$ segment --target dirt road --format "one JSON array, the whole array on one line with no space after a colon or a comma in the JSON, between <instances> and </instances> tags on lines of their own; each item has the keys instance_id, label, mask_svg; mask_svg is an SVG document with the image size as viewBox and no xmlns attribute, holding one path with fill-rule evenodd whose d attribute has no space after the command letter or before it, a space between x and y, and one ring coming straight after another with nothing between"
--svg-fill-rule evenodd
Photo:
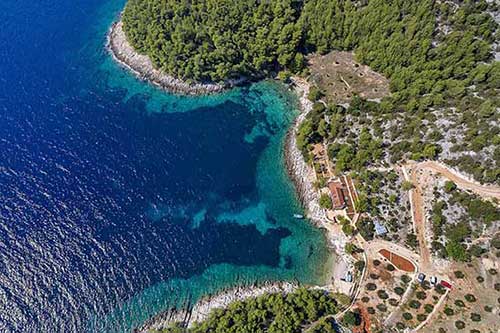
<instances>
[{"instance_id":1,"label":"dirt road","mask_svg":"<svg viewBox=\"0 0 500 333\"><path fill-rule=\"evenodd\" d=\"M472 191L477 194L483 197L488 198L495 198L500 200L500 187L493 185L482 185L474 181L468 180L464 176L453 170L439 163L432 161L428 161L420 163L414 165L413 169L417 171L424 169L431 170L452 181L460 188Z\"/></svg>"},{"instance_id":2,"label":"dirt road","mask_svg":"<svg viewBox=\"0 0 500 333\"><path fill-rule=\"evenodd\" d=\"M426 170L436 173L445 178L454 182L459 188L471 191L486 199L500 199L500 187L492 185L483 185L468 179L457 172L439 163L432 161L409 164L405 167L410 170L410 174L404 172L406 178L412 182L415 188L410 191L410 196L412 211L412 217L417 238L419 243L420 255L420 266L422 270L433 269L432 265L429 245L425 236L426 228L425 222L426 222L423 197L423 186L430 185L420 179L421 173Z\"/></svg>"}]
</instances>

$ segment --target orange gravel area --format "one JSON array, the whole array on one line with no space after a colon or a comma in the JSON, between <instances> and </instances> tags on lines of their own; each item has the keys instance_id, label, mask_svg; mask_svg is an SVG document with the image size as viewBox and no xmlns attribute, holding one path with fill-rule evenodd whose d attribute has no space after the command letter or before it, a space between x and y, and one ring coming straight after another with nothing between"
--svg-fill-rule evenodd
<instances>
[{"instance_id":1,"label":"orange gravel area","mask_svg":"<svg viewBox=\"0 0 500 333\"><path fill-rule=\"evenodd\" d=\"M408 272L414 272L415 268L415 266L408 260L396 254L385 249L383 249L378 252L387 259L396 267L401 270Z\"/></svg>"}]
</instances>

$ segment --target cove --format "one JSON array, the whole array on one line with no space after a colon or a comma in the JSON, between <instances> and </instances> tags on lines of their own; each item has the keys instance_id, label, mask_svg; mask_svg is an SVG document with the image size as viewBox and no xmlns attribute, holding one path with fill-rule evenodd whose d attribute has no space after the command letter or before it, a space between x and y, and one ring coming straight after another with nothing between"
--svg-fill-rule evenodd
<instances>
[{"instance_id":1,"label":"cove","mask_svg":"<svg viewBox=\"0 0 500 333\"><path fill-rule=\"evenodd\" d=\"M158 312L234 285L271 280L296 280L302 283L320 283L325 276L324 263L330 259L323 233L306 222L293 219L292 214L302 211L283 165L283 142L286 132L297 113L297 100L284 86L271 82L262 82L218 95L199 97L181 97L166 93L138 80L115 64L104 48L106 32L124 5L124 1L43 1L38 2L6 0L2 4L0 19L5 23L0 35L0 256L0 330L8 332L30 331L126 332Z\"/></svg>"}]
</instances>

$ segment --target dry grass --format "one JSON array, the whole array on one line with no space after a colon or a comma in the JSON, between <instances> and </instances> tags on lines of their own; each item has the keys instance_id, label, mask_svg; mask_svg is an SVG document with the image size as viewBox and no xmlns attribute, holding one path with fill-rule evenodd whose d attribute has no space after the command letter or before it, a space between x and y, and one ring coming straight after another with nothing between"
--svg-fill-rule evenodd
<instances>
[{"instance_id":1,"label":"dry grass","mask_svg":"<svg viewBox=\"0 0 500 333\"><path fill-rule=\"evenodd\" d=\"M342 103L348 102L354 95L358 95L363 98L368 99L379 99L389 95L389 81L383 76L373 71L367 66L356 63L353 52L344 52L334 51L322 56L316 55L309 59L311 75L311 80L317 84L326 94L327 99L331 102Z\"/></svg>"}]
</instances>

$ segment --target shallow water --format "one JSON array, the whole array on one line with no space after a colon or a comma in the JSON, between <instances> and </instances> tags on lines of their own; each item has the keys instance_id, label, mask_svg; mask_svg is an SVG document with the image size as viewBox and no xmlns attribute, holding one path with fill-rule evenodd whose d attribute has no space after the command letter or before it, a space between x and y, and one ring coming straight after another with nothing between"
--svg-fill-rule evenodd
<instances>
[{"instance_id":1,"label":"shallow water","mask_svg":"<svg viewBox=\"0 0 500 333\"><path fill-rule=\"evenodd\" d=\"M283 86L270 82L264 82L216 96L180 97L165 93L138 80L116 65L103 48L107 29L125 3L120 0L52 1L2 0L0 7L0 138L0 332L102 332L127 331L159 311L235 284L267 280L296 280L306 283L319 283L325 274L321 264L329 257L322 233L303 221L293 219L292 214L301 210L284 169L282 151L284 135L296 113L296 100Z\"/></svg>"}]
</instances>

